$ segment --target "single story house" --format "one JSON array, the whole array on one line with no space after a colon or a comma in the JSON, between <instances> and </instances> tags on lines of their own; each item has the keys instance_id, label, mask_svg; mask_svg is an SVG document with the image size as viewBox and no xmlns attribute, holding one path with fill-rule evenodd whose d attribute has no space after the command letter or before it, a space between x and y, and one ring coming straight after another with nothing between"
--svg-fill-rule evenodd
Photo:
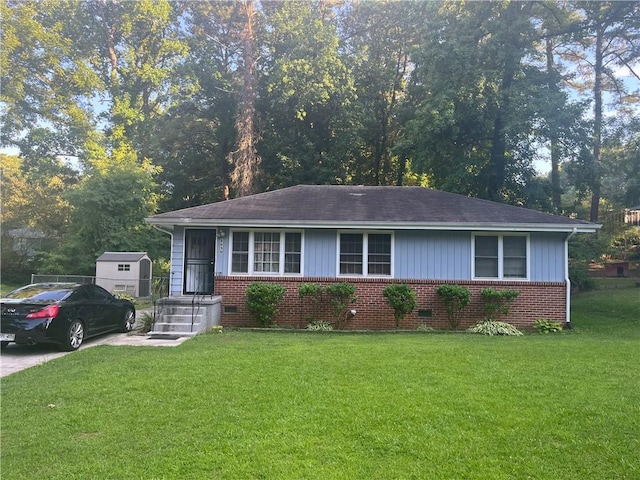
<instances>
[{"instance_id":1,"label":"single story house","mask_svg":"<svg viewBox=\"0 0 640 480\"><path fill-rule=\"evenodd\" d=\"M146 252L105 252L96 259L96 284L104 288L108 291L116 293L124 293L136 297L147 297L151 295L152 262Z\"/></svg>"},{"instance_id":2,"label":"single story house","mask_svg":"<svg viewBox=\"0 0 640 480\"><path fill-rule=\"evenodd\" d=\"M309 314L299 295L299 285L310 282L322 287L337 282L349 282L355 286L357 299L352 308L354 313L345 327L351 329L396 329L392 309L386 303L381 291L390 283L405 283L417 292L418 308L401 321L400 328L413 329L420 325L448 328L447 318L442 304L435 291L441 284L459 284L470 288L473 297L461 327L470 325L481 319L480 290L487 287L518 290L520 295L512 306L508 321L521 328L531 327L533 320L542 319L570 322L570 283L568 273L568 241L575 234L596 232L601 225L532 210L420 187L300 185L283 189L155 215L146 220L172 237L169 301L195 297L221 302L219 317L213 321L226 326L258 326L246 308L246 288L254 282L274 282L286 287L286 294L280 305L276 323L304 328Z\"/></svg>"}]
</instances>

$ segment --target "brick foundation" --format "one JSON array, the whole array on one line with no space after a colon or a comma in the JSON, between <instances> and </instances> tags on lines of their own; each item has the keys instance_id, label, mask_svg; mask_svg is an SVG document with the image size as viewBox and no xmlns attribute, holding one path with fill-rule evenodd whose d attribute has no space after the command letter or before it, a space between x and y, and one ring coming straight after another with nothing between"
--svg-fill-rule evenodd
<instances>
[{"instance_id":1,"label":"brick foundation","mask_svg":"<svg viewBox=\"0 0 640 480\"><path fill-rule=\"evenodd\" d=\"M479 292L484 288L513 289L520 291L520 295L512 305L508 317L503 319L523 330L530 329L534 320L541 319L565 322L566 286L563 282L488 282L484 283L456 281L361 279L301 278L247 277L220 276L215 278L215 294L223 296L221 325L231 327L256 327L260 326L246 309L245 291L250 284L258 281L273 282L285 286L287 291L279 307L276 323L297 328L305 328L310 318L334 322L327 298L322 298L316 309L309 298L299 299L298 290L300 283L314 283L323 287L336 282L348 281L356 287L357 302L350 306L358 312L348 320L344 328L354 330L383 330L396 328L393 309L387 305L381 291L390 283L406 283L417 293L418 307L401 321L400 328L412 330L423 324L438 329L451 329L442 302L435 292L438 286L446 283L466 286L471 292L471 304L465 309L459 329L467 328L482 319L481 297Z\"/></svg>"}]
</instances>

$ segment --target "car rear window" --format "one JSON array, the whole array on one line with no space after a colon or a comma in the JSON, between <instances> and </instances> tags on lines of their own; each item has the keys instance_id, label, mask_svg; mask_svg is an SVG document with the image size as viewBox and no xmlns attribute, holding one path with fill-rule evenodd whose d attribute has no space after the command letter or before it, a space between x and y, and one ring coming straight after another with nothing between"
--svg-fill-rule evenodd
<instances>
[{"instance_id":1,"label":"car rear window","mask_svg":"<svg viewBox=\"0 0 640 480\"><path fill-rule=\"evenodd\" d=\"M25 300L36 302L48 302L64 300L73 290L70 288L64 288L56 286L26 286L8 294L5 298Z\"/></svg>"}]
</instances>

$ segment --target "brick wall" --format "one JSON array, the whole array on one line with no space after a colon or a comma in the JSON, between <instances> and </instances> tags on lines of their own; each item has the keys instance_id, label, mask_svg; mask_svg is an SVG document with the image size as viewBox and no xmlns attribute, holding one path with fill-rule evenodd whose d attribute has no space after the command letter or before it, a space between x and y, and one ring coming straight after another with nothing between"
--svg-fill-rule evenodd
<instances>
[{"instance_id":1,"label":"brick wall","mask_svg":"<svg viewBox=\"0 0 640 480\"><path fill-rule=\"evenodd\" d=\"M466 286L471 292L471 303L465 310L459 329L467 328L482 318L480 290L488 287L519 290L520 294L512 306L508 317L503 319L521 329L530 329L534 320L541 319L565 322L566 286L563 282L509 282L505 281L480 283L476 282L422 280L349 279L317 278L288 278L217 276L215 280L215 294L223 296L221 324L225 326L236 327L255 327L259 325L246 309L245 291L250 284L258 281L273 282L285 286L287 291L279 307L279 313L276 317L276 324L305 328L309 319L334 321L327 298L323 298L315 309L310 299L299 299L298 288L301 283L314 283L325 287L331 283L348 281L356 287L357 302L350 307L358 312L346 322L346 329L382 330L396 328L393 309L387 305L381 291L390 283L406 283L417 293L418 308L400 322L400 329L414 329L420 325L426 325L439 329L450 329L442 302L435 292L438 286L446 283Z\"/></svg>"}]
</instances>

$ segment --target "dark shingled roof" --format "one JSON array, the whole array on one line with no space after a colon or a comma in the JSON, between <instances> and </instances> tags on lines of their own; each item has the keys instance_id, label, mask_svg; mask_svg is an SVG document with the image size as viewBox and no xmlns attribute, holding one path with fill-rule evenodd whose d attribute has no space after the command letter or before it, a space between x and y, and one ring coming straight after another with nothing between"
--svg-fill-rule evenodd
<instances>
[{"instance_id":1,"label":"dark shingled roof","mask_svg":"<svg viewBox=\"0 0 640 480\"><path fill-rule=\"evenodd\" d=\"M186 223L220 225L283 225L336 226L371 226L377 224L388 226L423 226L542 225L552 229L554 225L563 228L578 227L593 230L599 227L595 224L583 221L489 201L420 187L300 185L283 189L155 215L147 220L155 224L181 224Z\"/></svg>"}]
</instances>

